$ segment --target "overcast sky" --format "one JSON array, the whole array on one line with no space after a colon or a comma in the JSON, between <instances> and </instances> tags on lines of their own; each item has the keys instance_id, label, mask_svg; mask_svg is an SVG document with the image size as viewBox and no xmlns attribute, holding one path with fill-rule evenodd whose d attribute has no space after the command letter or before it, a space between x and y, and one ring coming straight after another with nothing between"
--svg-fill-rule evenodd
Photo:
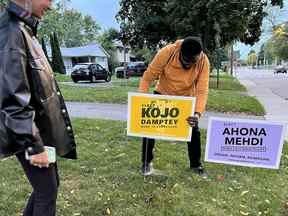
<instances>
[{"instance_id":1,"label":"overcast sky","mask_svg":"<svg viewBox=\"0 0 288 216\"><path fill-rule=\"evenodd\" d=\"M69 7L72 8L76 9L80 11L85 14L91 15L100 25L102 29L106 29L110 27L111 27L119 29L119 25L116 21L115 16L117 13L119 9L119 0L71 0L71 3L68 4Z\"/></svg>"}]
</instances>

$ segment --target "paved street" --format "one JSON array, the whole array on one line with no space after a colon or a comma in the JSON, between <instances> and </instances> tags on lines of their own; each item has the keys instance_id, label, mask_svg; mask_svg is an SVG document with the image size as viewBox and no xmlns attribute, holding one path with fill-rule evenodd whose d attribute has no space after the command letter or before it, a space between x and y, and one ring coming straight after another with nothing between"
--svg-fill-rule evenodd
<instances>
[{"instance_id":1,"label":"paved street","mask_svg":"<svg viewBox=\"0 0 288 216\"><path fill-rule=\"evenodd\" d=\"M273 70L257 69L242 68L238 68L237 70L236 68L236 75L238 79L245 80L249 80L253 82L256 86L266 88L274 94L284 99L288 100L288 93L287 89L288 85L288 74L278 73L280 74L274 74Z\"/></svg>"},{"instance_id":2,"label":"paved street","mask_svg":"<svg viewBox=\"0 0 288 216\"><path fill-rule=\"evenodd\" d=\"M288 93L287 89L288 83L288 74L274 74L272 70L266 70L243 68L237 68L236 71L236 75L242 84L246 86L248 91L249 95L254 96L260 101L265 108L266 112L265 119L272 121L286 123L284 124L288 125ZM288 139L288 130L286 133L286 139Z\"/></svg>"}]
</instances>

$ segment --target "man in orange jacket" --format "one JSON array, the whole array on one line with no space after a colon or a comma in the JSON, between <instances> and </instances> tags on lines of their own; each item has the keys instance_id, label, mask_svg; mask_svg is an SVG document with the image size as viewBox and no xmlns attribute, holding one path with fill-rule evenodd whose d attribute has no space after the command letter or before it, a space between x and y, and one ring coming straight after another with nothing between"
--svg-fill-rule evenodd
<instances>
[{"instance_id":1,"label":"man in orange jacket","mask_svg":"<svg viewBox=\"0 0 288 216\"><path fill-rule=\"evenodd\" d=\"M193 116L187 118L188 123L192 128L192 137L191 141L187 143L188 147L188 154L190 162L190 168L196 173L202 176L205 175L203 167L201 163L201 152L200 131L198 127L198 121L205 109L208 96L209 72L209 59L203 51L201 39L197 37L188 37L183 40L177 40L174 44L170 44L159 50L144 74L140 82L139 88L139 92L145 93L149 92L149 88L153 81L158 80L155 93L156 94L184 96L191 96L196 97L196 101L195 112ZM155 143L155 139L143 138L142 157L142 172L144 176L151 175L153 172L152 162L153 158L153 150Z\"/></svg>"}]
</instances>

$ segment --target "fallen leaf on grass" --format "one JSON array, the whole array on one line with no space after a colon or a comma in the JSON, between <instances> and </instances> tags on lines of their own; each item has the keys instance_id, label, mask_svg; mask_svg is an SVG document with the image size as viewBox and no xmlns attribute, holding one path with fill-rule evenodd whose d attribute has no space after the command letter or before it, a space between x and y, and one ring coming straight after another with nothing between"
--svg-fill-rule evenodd
<instances>
[{"instance_id":1,"label":"fallen leaf on grass","mask_svg":"<svg viewBox=\"0 0 288 216\"><path fill-rule=\"evenodd\" d=\"M229 187L228 190L232 192L236 191L232 188L230 187Z\"/></svg>"},{"instance_id":2,"label":"fallen leaf on grass","mask_svg":"<svg viewBox=\"0 0 288 216\"><path fill-rule=\"evenodd\" d=\"M122 157L127 155L125 153L121 153L117 155L116 154L115 158L119 158Z\"/></svg>"},{"instance_id":3,"label":"fallen leaf on grass","mask_svg":"<svg viewBox=\"0 0 288 216\"><path fill-rule=\"evenodd\" d=\"M106 211L107 215L111 215L111 212L109 208L107 208Z\"/></svg>"},{"instance_id":4,"label":"fallen leaf on grass","mask_svg":"<svg viewBox=\"0 0 288 216\"><path fill-rule=\"evenodd\" d=\"M223 179L225 179L223 175L217 175L216 179L219 181L221 181L221 182L225 180Z\"/></svg>"},{"instance_id":5,"label":"fallen leaf on grass","mask_svg":"<svg viewBox=\"0 0 288 216\"><path fill-rule=\"evenodd\" d=\"M248 216L249 214L249 212L246 212L240 211L240 214L244 216Z\"/></svg>"},{"instance_id":6,"label":"fallen leaf on grass","mask_svg":"<svg viewBox=\"0 0 288 216\"><path fill-rule=\"evenodd\" d=\"M175 188L178 187L178 183L174 184L175 185L171 188Z\"/></svg>"},{"instance_id":7,"label":"fallen leaf on grass","mask_svg":"<svg viewBox=\"0 0 288 216\"><path fill-rule=\"evenodd\" d=\"M243 191L241 194L241 196L243 196L248 193L249 193L248 189L247 191Z\"/></svg>"}]
</instances>

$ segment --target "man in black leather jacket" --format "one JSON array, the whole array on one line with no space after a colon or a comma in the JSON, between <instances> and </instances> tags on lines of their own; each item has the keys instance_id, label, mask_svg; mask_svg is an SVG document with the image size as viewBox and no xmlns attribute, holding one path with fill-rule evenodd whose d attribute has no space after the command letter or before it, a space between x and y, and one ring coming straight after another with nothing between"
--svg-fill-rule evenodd
<instances>
[{"instance_id":1,"label":"man in black leather jacket","mask_svg":"<svg viewBox=\"0 0 288 216\"><path fill-rule=\"evenodd\" d=\"M16 155L22 166L28 179L33 188L33 192L30 197L28 203L24 212L24 216L51 216L56 214L56 203L59 180L56 163L49 164L48 155L43 146L52 146L56 148L57 155L71 159L76 159L76 146L70 120L60 91L54 78L53 72L36 38L38 21L51 6L51 0L14 0L9 2L8 6L0 15L0 158ZM31 155L30 161L25 159L25 150Z\"/></svg>"}]
</instances>

